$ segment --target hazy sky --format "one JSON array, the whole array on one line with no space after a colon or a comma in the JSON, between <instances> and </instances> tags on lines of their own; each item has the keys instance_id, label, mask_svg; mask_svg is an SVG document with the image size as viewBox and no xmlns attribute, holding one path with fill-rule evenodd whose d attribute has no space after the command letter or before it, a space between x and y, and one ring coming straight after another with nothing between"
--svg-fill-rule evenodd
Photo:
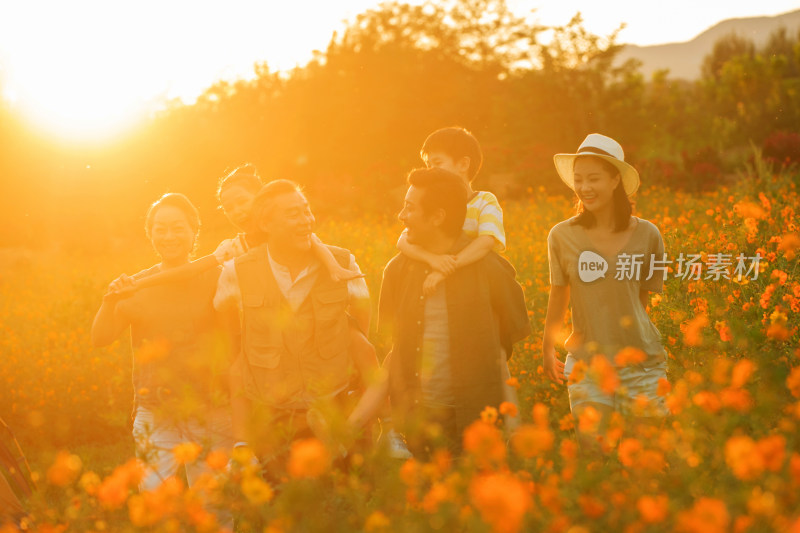
<instances>
[{"instance_id":1,"label":"hazy sky","mask_svg":"<svg viewBox=\"0 0 800 533\"><path fill-rule=\"evenodd\" d=\"M321 1L230 0L223 2L204 2L200 0L71 0L0 0L0 87L3 97L37 124L62 135L95 136L118 130L142 115L160 97L181 97L190 101L216 79L248 76L255 61L266 61L274 68L287 68L307 62L313 49L324 49L334 31L343 27L342 22L379 3L375 0ZM508 0L510 6L521 15L535 9L533 17L545 25L565 24L578 10L582 12L587 29L604 36L624 22L628 24L619 41L644 45L687 40L725 18L778 14L799 8L797 0L672 0L668 2L637 0L607 0L603 3L574 0Z\"/></svg>"}]
</instances>

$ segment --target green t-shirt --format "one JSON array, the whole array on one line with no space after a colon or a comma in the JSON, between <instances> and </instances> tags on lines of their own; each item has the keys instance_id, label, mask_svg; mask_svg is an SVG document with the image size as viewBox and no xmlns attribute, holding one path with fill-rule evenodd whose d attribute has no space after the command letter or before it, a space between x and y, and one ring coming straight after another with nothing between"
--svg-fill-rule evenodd
<instances>
[{"instance_id":1,"label":"green t-shirt","mask_svg":"<svg viewBox=\"0 0 800 533\"><path fill-rule=\"evenodd\" d=\"M618 351L626 347L638 348L648 354L647 366L663 361L666 354L661 343L661 335L649 318L639 298L640 289L645 289L651 292L662 292L665 271L663 239L657 227L648 221L635 217L637 224L628 241L614 257L604 256L593 246L584 227L574 223L574 218L562 222L553 227L548 236L548 252L551 286L569 286L573 330L565 344L566 349L579 359L589 359L595 354L603 354L612 360Z\"/></svg>"}]
</instances>

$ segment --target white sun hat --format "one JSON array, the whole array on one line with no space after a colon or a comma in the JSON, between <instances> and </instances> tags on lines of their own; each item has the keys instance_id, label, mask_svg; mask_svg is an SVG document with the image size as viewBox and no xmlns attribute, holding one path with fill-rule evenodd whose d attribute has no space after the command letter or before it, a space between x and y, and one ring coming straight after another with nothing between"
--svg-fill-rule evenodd
<instances>
[{"instance_id":1,"label":"white sun hat","mask_svg":"<svg viewBox=\"0 0 800 533\"><path fill-rule=\"evenodd\" d=\"M609 137L593 132L586 137L575 154L554 154L554 164L560 177L568 187L574 190L574 177L573 170L575 158L581 155L590 155L602 158L612 164L619 170L624 190L628 196L633 195L639 187L640 181L639 175L635 168L628 163L624 161L624 152L619 143Z\"/></svg>"}]
</instances>

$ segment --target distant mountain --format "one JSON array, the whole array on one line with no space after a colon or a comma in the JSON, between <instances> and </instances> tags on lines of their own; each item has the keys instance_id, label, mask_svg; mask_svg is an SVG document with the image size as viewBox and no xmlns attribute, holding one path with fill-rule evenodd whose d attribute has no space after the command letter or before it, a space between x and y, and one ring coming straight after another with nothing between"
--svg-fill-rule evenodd
<instances>
[{"instance_id":1,"label":"distant mountain","mask_svg":"<svg viewBox=\"0 0 800 533\"><path fill-rule=\"evenodd\" d=\"M641 71L648 80L654 72L661 69L669 69L671 78L679 78L691 80L699 78L703 60L712 50L715 42L729 34L734 33L752 40L758 46L765 44L770 34L777 29L783 26L791 33L800 31L800 10L774 16L741 18L724 20L705 31L690 41L648 46L626 45L617 57L620 63L632 58L642 61Z\"/></svg>"}]
</instances>

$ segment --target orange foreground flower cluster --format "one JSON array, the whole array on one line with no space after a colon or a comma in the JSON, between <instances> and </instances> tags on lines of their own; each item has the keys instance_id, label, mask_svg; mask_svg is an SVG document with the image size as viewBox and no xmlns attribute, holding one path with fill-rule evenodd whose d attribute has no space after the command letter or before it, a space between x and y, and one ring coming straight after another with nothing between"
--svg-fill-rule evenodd
<instances>
[{"instance_id":1,"label":"orange foreground flower cluster","mask_svg":"<svg viewBox=\"0 0 800 533\"><path fill-rule=\"evenodd\" d=\"M797 258L800 248L798 171L779 173L751 173L735 186L696 196L646 189L637 197L637 212L661 228L669 258L698 253L705 262L719 253L763 257L757 277L680 278L672 265L663 294L653 296L648 308L669 352L669 379L658 386L672 415L659 423L647 418L647 402L637 400L632 417L613 416L606 425L592 408L575 417L570 414L565 388L545 381L539 357L548 288L546 233L551 226L571 213L567 201L532 194L528 201L505 204L510 258L526 291L534 335L515 349L509 384L517 389L522 403L487 409L465 432L463 458L439 450L428 460L414 459L396 464L380 453L351 456L345 470L320 440L298 441L291 449L286 478L276 485L261 478L247 455L185 443L172 450L179 462L204 461L210 472L192 486L173 478L153 492L137 493L143 465L130 457L133 444L126 423L130 407L130 354L124 342L102 351L89 348L87 330L104 283L137 258L116 258L106 267L61 255L13 269L0 278L3 364L0 370L0 414L15 428L35 471L39 490L25 504L32 511L26 526L36 531L213 531L228 528L234 516L241 531L491 531L509 533L526 530L557 532L612 531L636 532L800 531L800 285ZM366 274L376 296L382 266L391 257L398 227L372 220L325 224L318 230L324 241L352 248ZM603 358L576 365L569 380L576 382L591 373L609 392L618 386L617 367L640 364L644 354L629 348L613 356L614 366ZM597 435L599 454L583 454L578 445L580 435ZM504 417L521 422L513 432L503 425ZM376 339L377 348L385 354L385 339Z\"/></svg>"}]
</instances>

